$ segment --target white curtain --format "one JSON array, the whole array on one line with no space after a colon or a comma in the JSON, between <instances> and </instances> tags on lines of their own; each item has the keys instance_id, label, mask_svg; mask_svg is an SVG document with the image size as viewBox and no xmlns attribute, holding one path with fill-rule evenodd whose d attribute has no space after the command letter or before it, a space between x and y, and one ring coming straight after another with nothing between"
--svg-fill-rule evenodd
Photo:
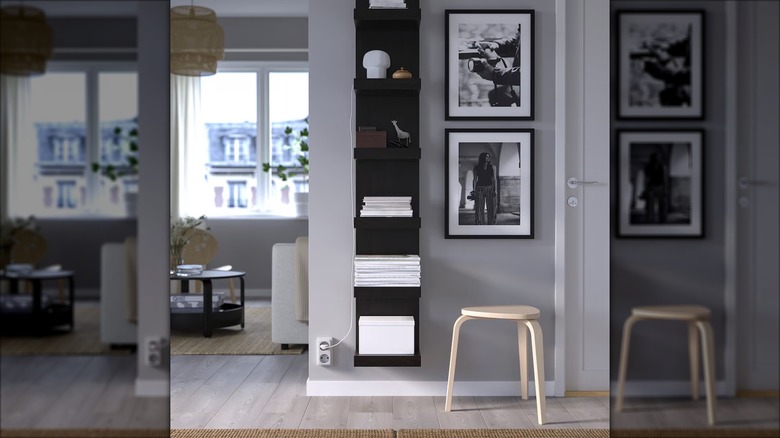
<instances>
[{"instance_id":1,"label":"white curtain","mask_svg":"<svg viewBox=\"0 0 780 438\"><path fill-rule=\"evenodd\" d=\"M198 119L201 100L199 77L189 77L171 74L171 119L170 123L171 141L171 179L170 183L171 215L174 218L186 216L199 216L206 212L191 211L193 205L198 205L197 199L206 196L214 196L207 192L207 187L204 179L205 171L202 164L207 162L207 151L202 139L197 135L199 127Z\"/></svg>"},{"instance_id":2,"label":"white curtain","mask_svg":"<svg viewBox=\"0 0 780 438\"><path fill-rule=\"evenodd\" d=\"M31 82L29 77L0 75L0 182L2 189L0 193L0 218L6 218L12 216L9 207L18 205L18 198L21 188L16 185L16 173L18 169L18 152L17 148L24 140L23 130L27 120L30 97L30 86Z\"/></svg>"}]
</instances>

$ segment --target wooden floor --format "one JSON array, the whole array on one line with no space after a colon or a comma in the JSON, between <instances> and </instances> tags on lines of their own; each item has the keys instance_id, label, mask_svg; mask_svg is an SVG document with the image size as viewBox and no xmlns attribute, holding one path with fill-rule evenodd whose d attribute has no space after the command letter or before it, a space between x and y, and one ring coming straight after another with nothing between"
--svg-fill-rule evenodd
<instances>
[{"instance_id":1,"label":"wooden floor","mask_svg":"<svg viewBox=\"0 0 780 438\"><path fill-rule=\"evenodd\" d=\"M696 401L689 398L635 398L625 398L623 412L619 413L612 412L610 418L612 429L707 428L706 402L703 397ZM715 428L724 429L777 429L780 437L780 399L769 397L751 397L749 398L718 398L716 405L716 421Z\"/></svg>"},{"instance_id":2,"label":"wooden floor","mask_svg":"<svg viewBox=\"0 0 780 438\"><path fill-rule=\"evenodd\" d=\"M122 356L4 356L0 359L0 426L7 429L60 428L162 429L168 428L169 406L166 398L140 398L134 396L134 385L136 374L136 357L132 355Z\"/></svg>"},{"instance_id":3,"label":"wooden floor","mask_svg":"<svg viewBox=\"0 0 780 438\"><path fill-rule=\"evenodd\" d=\"M173 356L171 366L171 428L348 428L352 429L475 428L537 428L535 399L522 400L518 397L454 397L452 413L444 413L444 397L306 397L306 389L308 354L295 356ZM561 398L547 397L548 422L543 428L609 428L608 398L604 397L577 397Z\"/></svg>"}]
</instances>

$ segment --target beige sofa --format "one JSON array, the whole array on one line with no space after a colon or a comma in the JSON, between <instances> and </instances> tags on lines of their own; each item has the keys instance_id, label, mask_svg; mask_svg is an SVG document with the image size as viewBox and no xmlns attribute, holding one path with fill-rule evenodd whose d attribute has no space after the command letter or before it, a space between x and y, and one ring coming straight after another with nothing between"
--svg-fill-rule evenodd
<instances>
[{"instance_id":1,"label":"beige sofa","mask_svg":"<svg viewBox=\"0 0 780 438\"><path fill-rule=\"evenodd\" d=\"M288 348L289 344L308 344L308 237L298 237L295 243L277 243L272 247L272 342L282 344L283 349Z\"/></svg>"}]
</instances>

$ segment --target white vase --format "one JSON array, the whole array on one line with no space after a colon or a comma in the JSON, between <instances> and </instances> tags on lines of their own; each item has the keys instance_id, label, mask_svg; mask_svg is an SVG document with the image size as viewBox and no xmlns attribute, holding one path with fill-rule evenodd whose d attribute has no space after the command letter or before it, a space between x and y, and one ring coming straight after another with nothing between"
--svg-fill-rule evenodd
<instances>
[{"instance_id":1,"label":"white vase","mask_svg":"<svg viewBox=\"0 0 780 438\"><path fill-rule=\"evenodd\" d=\"M303 217L308 216L308 192L295 192L294 195L294 200L296 212L296 216Z\"/></svg>"}]
</instances>

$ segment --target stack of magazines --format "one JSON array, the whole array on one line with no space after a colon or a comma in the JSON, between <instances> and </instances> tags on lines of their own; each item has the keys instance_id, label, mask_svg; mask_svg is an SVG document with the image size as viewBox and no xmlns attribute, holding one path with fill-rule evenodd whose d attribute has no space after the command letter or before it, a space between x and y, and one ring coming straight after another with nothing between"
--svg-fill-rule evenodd
<instances>
[{"instance_id":1,"label":"stack of magazines","mask_svg":"<svg viewBox=\"0 0 780 438\"><path fill-rule=\"evenodd\" d=\"M363 199L363 206L360 212L360 217L412 217L411 196L365 196Z\"/></svg>"},{"instance_id":2,"label":"stack of magazines","mask_svg":"<svg viewBox=\"0 0 780 438\"><path fill-rule=\"evenodd\" d=\"M420 287L420 257L417 255L355 255L355 287Z\"/></svg>"},{"instance_id":3,"label":"stack of magazines","mask_svg":"<svg viewBox=\"0 0 780 438\"><path fill-rule=\"evenodd\" d=\"M369 9L406 9L405 0L369 0Z\"/></svg>"}]
</instances>

